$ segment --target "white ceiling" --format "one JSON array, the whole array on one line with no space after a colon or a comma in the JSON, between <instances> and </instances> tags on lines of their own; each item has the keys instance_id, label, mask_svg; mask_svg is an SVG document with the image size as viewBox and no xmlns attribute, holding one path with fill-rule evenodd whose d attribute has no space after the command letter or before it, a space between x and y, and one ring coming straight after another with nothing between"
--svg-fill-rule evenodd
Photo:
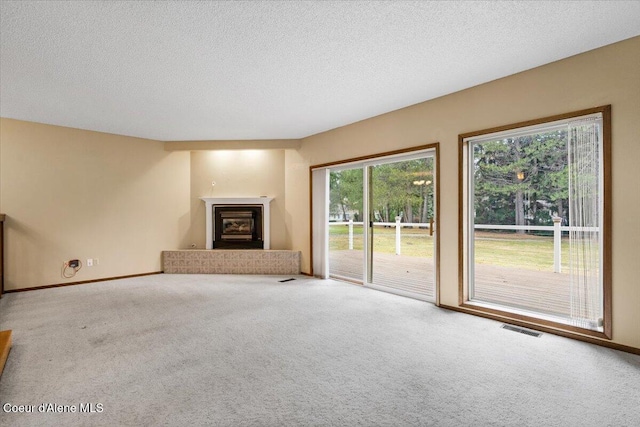
<instances>
[{"instance_id":1,"label":"white ceiling","mask_svg":"<svg viewBox=\"0 0 640 427\"><path fill-rule=\"evenodd\" d=\"M4 117L161 140L256 139L301 138L548 63L640 34L640 1L441 2L305 1L224 2L210 1L119 2L113 1L55 1L41 2L1 0L0 115Z\"/></svg>"}]
</instances>

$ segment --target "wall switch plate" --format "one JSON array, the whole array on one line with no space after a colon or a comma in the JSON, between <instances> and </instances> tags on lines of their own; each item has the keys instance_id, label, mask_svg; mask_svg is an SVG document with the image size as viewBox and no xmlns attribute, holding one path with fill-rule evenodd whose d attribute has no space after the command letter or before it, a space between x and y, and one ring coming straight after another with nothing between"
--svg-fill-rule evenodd
<instances>
[{"instance_id":1,"label":"wall switch plate","mask_svg":"<svg viewBox=\"0 0 640 427\"><path fill-rule=\"evenodd\" d=\"M100 259L97 258L93 259L94 266L95 265L99 265L99 260Z\"/></svg>"},{"instance_id":2,"label":"wall switch plate","mask_svg":"<svg viewBox=\"0 0 640 427\"><path fill-rule=\"evenodd\" d=\"M86 263L88 267L89 267L93 266L93 259L87 259L87 263Z\"/></svg>"}]
</instances>

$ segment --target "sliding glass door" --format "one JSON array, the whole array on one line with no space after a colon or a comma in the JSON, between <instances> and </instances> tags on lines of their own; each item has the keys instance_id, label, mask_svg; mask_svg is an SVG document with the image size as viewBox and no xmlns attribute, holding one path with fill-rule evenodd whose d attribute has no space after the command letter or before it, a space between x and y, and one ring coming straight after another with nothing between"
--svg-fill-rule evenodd
<instances>
[{"instance_id":1,"label":"sliding glass door","mask_svg":"<svg viewBox=\"0 0 640 427\"><path fill-rule=\"evenodd\" d=\"M437 208L436 203L436 190L435 150L426 150L415 153L393 156L328 168L328 195L324 201L329 205L327 227L328 251L328 274L332 277L359 283L377 289L425 300L435 301L436 293L436 247L435 228Z\"/></svg>"}]
</instances>

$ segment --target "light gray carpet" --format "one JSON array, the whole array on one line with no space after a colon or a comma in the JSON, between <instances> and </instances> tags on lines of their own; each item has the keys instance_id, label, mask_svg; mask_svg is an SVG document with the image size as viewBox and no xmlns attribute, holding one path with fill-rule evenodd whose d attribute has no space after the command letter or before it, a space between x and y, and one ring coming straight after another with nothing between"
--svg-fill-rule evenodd
<instances>
[{"instance_id":1,"label":"light gray carpet","mask_svg":"<svg viewBox=\"0 0 640 427\"><path fill-rule=\"evenodd\" d=\"M0 426L89 425L174 426L201 425L240 426L629 426L640 426L640 357L547 334L537 338L501 329L498 322L436 308L430 304L338 282L299 277L289 283L278 283L282 276L160 275L8 295L0 301L0 329L14 329L14 345L0 383L0 402L24 405L102 403L104 412L89 414L7 414L0 410Z\"/></svg>"}]
</instances>

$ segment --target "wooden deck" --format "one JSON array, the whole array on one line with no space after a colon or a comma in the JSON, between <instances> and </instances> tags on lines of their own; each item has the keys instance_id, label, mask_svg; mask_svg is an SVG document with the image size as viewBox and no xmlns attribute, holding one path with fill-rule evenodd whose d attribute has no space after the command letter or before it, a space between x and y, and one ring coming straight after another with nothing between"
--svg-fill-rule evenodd
<instances>
[{"instance_id":1,"label":"wooden deck","mask_svg":"<svg viewBox=\"0 0 640 427\"><path fill-rule=\"evenodd\" d=\"M557 315L565 317L570 315L570 291L568 274L529 270L478 264L475 269L475 296L478 300L495 303ZM373 284L395 288L407 292L415 293L427 299L434 300L435 289L432 259L381 253L374 253ZM330 254L330 274L362 282L363 254L361 250L332 250Z\"/></svg>"},{"instance_id":2,"label":"wooden deck","mask_svg":"<svg viewBox=\"0 0 640 427\"><path fill-rule=\"evenodd\" d=\"M406 292L414 293L423 298L435 300L435 279L432 259L405 256L383 253L374 253L373 274L372 282L374 285L391 287ZM363 252L358 250L343 250L341 251L330 251L330 274L362 282L363 273Z\"/></svg>"}]
</instances>

